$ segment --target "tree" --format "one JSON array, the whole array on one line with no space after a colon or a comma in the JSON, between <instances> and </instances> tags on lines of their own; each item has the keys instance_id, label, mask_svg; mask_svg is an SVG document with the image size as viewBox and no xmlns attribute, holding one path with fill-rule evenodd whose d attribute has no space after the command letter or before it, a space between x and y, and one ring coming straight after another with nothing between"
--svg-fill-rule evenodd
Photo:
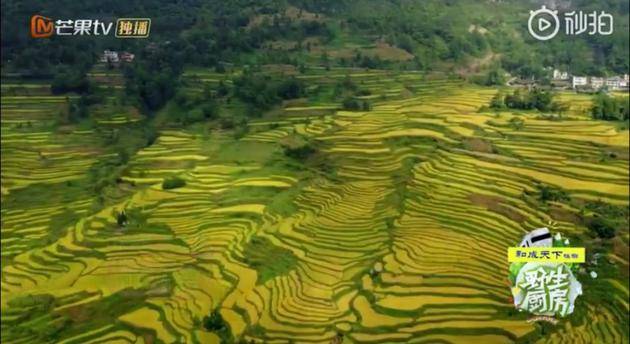
<instances>
[{"instance_id":1,"label":"tree","mask_svg":"<svg viewBox=\"0 0 630 344\"><path fill-rule=\"evenodd\" d=\"M277 95L283 99L292 99L302 97L305 93L305 88L302 82L295 78L291 77L283 81L279 84L277 88Z\"/></svg>"},{"instance_id":2,"label":"tree","mask_svg":"<svg viewBox=\"0 0 630 344\"><path fill-rule=\"evenodd\" d=\"M500 109L505 108L504 95L500 93L496 93L493 97L490 102L490 108L496 109Z\"/></svg>"},{"instance_id":3,"label":"tree","mask_svg":"<svg viewBox=\"0 0 630 344\"><path fill-rule=\"evenodd\" d=\"M535 88L531 91L523 91L520 89L515 90L512 95L506 95L504 99L504 103L506 107L516 109L530 110L535 109L541 111L548 111L552 109L553 93L539 88Z\"/></svg>"},{"instance_id":4,"label":"tree","mask_svg":"<svg viewBox=\"0 0 630 344\"><path fill-rule=\"evenodd\" d=\"M370 111L371 109L371 104L368 102L367 101L363 101L361 107L362 110L365 111Z\"/></svg>"},{"instance_id":5,"label":"tree","mask_svg":"<svg viewBox=\"0 0 630 344\"><path fill-rule=\"evenodd\" d=\"M81 94L89 93L92 89L85 72L77 69L63 69L56 73L50 85L51 92L56 95L71 92L75 92Z\"/></svg>"},{"instance_id":6,"label":"tree","mask_svg":"<svg viewBox=\"0 0 630 344\"><path fill-rule=\"evenodd\" d=\"M353 111L360 110L362 107L362 103L352 97L347 97L343 99L342 103L342 107L344 110L348 110Z\"/></svg>"},{"instance_id":7,"label":"tree","mask_svg":"<svg viewBox=\"0 0 630 344\"><path fill-rule=\"evenodd\" d=\"M220 80L216 92L217 90L217 96L222 97L226 96L229 92L229 88L228 88L223 80Z\"/></svg>"},{"instance_id":8,"label":"tree","mask_svg":"<svg viewBox=\"0 0 630 344\"><path fill-rule=\"evenodd\" d=\"M629 101L628 97L613 97L606 94L606 93L601 92L595 96L590 112L591 111L592 118L600 120L616 121L629 120Z\"/></svg>"},{"instance_id":9,"label":"tree","mask_svg":"<svg viewBox=\"0 0 630 344\"><path fill-rule=\"evenodd\" d=\"M203 321L202 319L203 326L206 330L211 331L220 331L226 328L226 324L220 313L218 309L214 309L209 316L204 316Z\"/></svg>"},{"instance_id":10,"label":"tree","mask_svg":"<svg viewBox=\"0 0 630 344\"><path fill-rule=\"evenodd\" d=\"M174 176L173 177L167 178L163 180L162 187L163 190L168 190L177 188L182 187L186 185L186 181L180 177Z\"/></svg>"},{"instance_id":11,"label":"tree","mask_svg":"<svg viewBox=\"0 0 630 344\"><path fill-rule=\"evenodd\" d=\"M506 81L504 75L505 74L503 70L499 68L493 68L487 73L484 79L483 84L486 86L500 85L504 85Z\"/></svg>"},{"instance_id":12,"label":"tree","mask_svg":"<svg viewBox=\"0 0 630 344\"><path fill-rule=\"evenodd\" d=\"M588 229L599 237L605 239L609 239L614 237L616 233L616 230L612 222L602 217L594 217L589 220L587 225Z\"/></svg>"},{"instance_id":13,"label":"tree","mask_svg":"<svg viewBox=\"0 0 630 344\"><path fill-rule=\"evenodd\" d=\"M213 100L212 100L205 102L201 107L201 111L205 119L212 119L217 117L219 107L217 102Z\"/></svg>"},{"instance_id":14,"label":"tree","mask_svg":"<svg viewBox=\"0 0 630 344\"><path fill-rule=\"evenodd\" d=\"M145 49L139 57L134 60L133 64L125 66L124 70L124 75L126 80L125 85L128 95L134 97L139 101L141 108L150 115L160 108L177 93L177 89L179 86L179 78L183 69L183 57L184 51L183 42L177 40L157 47L154 49Z\"/></svg>"},{"instance_id":15,"label":"tree","mask_svg":"<svg viewBox=\"0 0 630 344\"><path fill-rule=\"evenodd\" d=\"M515 130L521 130L524 126L524 120L518 117L512 117L508 122L510 126L511 127Z\"/></svg>"},{"instance_id":16,"label":"tree","mask_svg":"<svg viewBox=\"0 0 630 344\"><path fill-rule=\"evenodd\" d=\"M570 198L568 193L563 189L543 184L538 185L539 193L539 200L544 203L551 201L555 202L560 201L568 201Z\"/></svg>"},{"instance_id":17,"label":"tree","mask_svg":"<svg viewBox=\"0 0 630 344\"><path fill-rule=\"evenodd\" d=\"M122 211L116 214L116 219L118 226L123 227L127 226L128 220L125 210Z\"/></svg>"},{"instance_id":18,"label":"tree","mask_svg":"<svg viewBox=\"0 0 630 344\"><path fill-rule=\"evenodd\" d=\"M315 154L317 151L311 144L307 143L297 147L284 147L284 154L289 157L298 160L302 161L307 159L311 156Z\"/></svg>"}]
</instances>

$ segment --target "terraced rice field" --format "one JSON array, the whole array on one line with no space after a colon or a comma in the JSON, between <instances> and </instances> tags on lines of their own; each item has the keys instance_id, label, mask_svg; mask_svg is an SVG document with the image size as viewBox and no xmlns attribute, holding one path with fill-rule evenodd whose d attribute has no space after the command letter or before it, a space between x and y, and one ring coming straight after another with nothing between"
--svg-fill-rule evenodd
<instances>
[{"instance_id":1,"label":"terraced rice field","mask_svg":"<svg viewBox=\"0 0 630 344\"><path fill-rule=\"evenodd\" d=\"M82 198L63 206L75 208L81 218L55 241L33 244L28 241L45 235L47 220L60 208L2 209L2 343L31 343L43 341L34 331L8 329L25 322L34 326L67 321L69 329L59 332L54 343L218 343L219 335L202 330L200 319L218 307L235 338L260 343L332 343L341 332L345 343L504 343L533 340L543 343L623 343L628 341L628 284L609 279L615 295L603 304L577 303L585 315L574 321L561 320L550 336L533 337L536 327L511 310L505 253L527 231L556 220L558 231L569 234L585 230L566 219L555 218L522 196L538 182L565 188L573 198L628 205L628 131L617 131L612 124L591 121L576 112L563 121L542 120L535 114L477 112L497 91L470 86L454 80L428 80L416 74L399 75L371 74L353 76L376 94L386 94L367 112L317 112L321 104L290 109L282 119L250 121L250 133L235 143L219 132L208 138L185 130L163 130L156 143L133 156L124 179L137 185L134 194L96 212L82 208ZM7 124L20 118L43 118L53 97L43 102L7 97L2 98L2 193L37 183L51 186L72 179L91 164L86 145L74 146L83 132L71 132L67 143L48 132L20 131ZM316 142L333 173L310 172L269 162L284 161L280 143L295 134ZM284 272L272 274L250 261L247 250L254 240L262 240L278 252L289 252L294 259ZM120 230L111 212L136 208L147 217L144 226L127 231ZM53 311L24 320L24 314L38 305L24 301L25 295L52 295ZM162 191L162 179L177 174L187 181L184 187ZM514 115L525 120L520 130L509 125ZM46 166L37 155L38 150L53 162ZM601 159L610 151L618 152L617 159ZM617 257L627 269L628 257Z\"/></svg>"}]
</instances>

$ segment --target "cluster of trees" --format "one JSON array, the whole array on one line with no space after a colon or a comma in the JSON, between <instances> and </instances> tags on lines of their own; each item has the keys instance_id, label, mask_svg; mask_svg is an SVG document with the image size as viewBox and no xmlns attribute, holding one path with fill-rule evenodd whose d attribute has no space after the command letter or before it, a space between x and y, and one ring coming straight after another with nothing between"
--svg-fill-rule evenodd
<instances>
[{"instance_id":1,"label":"cluster of trees","mask_svg":"<svg viewBox=\"0 0 630 344\"><path fill-rule=\"evenodd\" d=\"M226 343L234 341L229 325L223 318L218 309L214 309L209 315L203 317L202 321L202 325L205 330L216 333L220 338L222 343Z\"/></svg>"},{"instance_id":2,"label":"cluster of trees","mask_svg":"<svg viewBox=\"0 0 630 344\"><path fill-rule=\"evenodd\" d=\"M184 124L188 124L218 118L220 106L219 101L219 94L225 95L227 91L215 92L206 86L202 93L193 93L186 89L182 89L178 90L173 99L175 107L168 112L170 120Z\"/></svg>"},{"instance_id":3,"label":"cluster of trees","mask_svg":"<svg viewBox=\"0 0 630 344\"><path fill-rule=\"evenodd\" d=\"M301 20L301 18L294 19L283 15L275 14L270 18L265 18L262 23L249 32L259 40L272 39L279 39L294 40L299 42L308 37L312 37L317 36L321 38L323 42L329 42L335 38L335 31L325 21L315 20ZM304 46L308 49L310 47Z\"/></svg>"},{"instance_id":4,"label":"cluster of trees","mask_svg":"<svg viewBox=\"0 0 630 344\"><path fill-rule=\"evenodd\" d=\"M377 56L371 56L363 54L357 50L354 55L351 59L341 58L339 60L339 65L346 67L357 67L371 69L383 69L388 67L392 64L385 60L384 60ZM326 65L329 66L331 62L327 62Z\"/></svg>"},{"instance_id":5,"label":"cluster of trees","mask_svg":"<svg viewBox=\"0 0 630 344\"><path fill-rule=\"evenodd\" d=\"M317 149L310 143L306 142L304 144L292 147L293 146L284 146L284 153L286 156L299 161L303 161L307 159L313 155L317 153Z\"/></svg>"},{"instance_id":6,"label":"cluster of trees","mask_svg":"<svg viewBox=\"0 0 630 344\"><path fill-rule=\"evenodd\" d=\"M587 201L583 207L594 214L586 220L587 227L593 235L605 239L613 238L617 232L617 228L628 228L629 217L630 209L626 206L613 205L602 201Z\"/></svg>"},{"instance_id":7,"label":"cluster of trees","mask_svg":"<svg viewBox=\"0 0 630 344\"><path fill-rule=\"evenodd\" d=\"M132 64L126 65L123 71L125 78L125 86L127 96L138 102L138 106L146 113L151 115L165 104L170 99L174 96L179 85L179 79L183 69L184 56L181 48L181 42L168 42L158 46L153 46L145 48Z\"/></svg>"},{"instance_id":8,"label":"cluster of trees","mask_svg":"<svg viewBox=\"0 0 630 344\"><path fill-rule=\"evenodd\" d=\"M488 86L503 85L507 82L505 75L506 72L502 69L496 66L489 70L483 75L477 76L472 79L473 82L481 85Z\"/></svg>"},{"instance_id":9,"label":"cluster of trees","mask_svg":"<svg viewBox=\"0 0 630 344\"><path fill-rule=\"evenodd\" d=\"M50 87L52 93L56 95L70 92L74 92L80 94L91 93L93 87L87 78L85 71L79 69L61 68L54 76Z\"/></svg>"},{"instance_id":10,"label":"cluster of trees","mask_svg":"<svg viewBox=\"0 0 630 344\"><path fill-rule=\"evenodd\" d=\"M375 9L366 10L366 3L349 4L345 11L349 11L347 25L350 31L357 34L383 36L389 43L420 57L425 65L430 65L446 60L458 61L467 56L479 56L488 50L489 45L485 36L477 31L467 31L471 21L465 16L466 10L454 3L449 6L437 6L432 2L402 3L389 3L374 4Z\"/></svg>"},{"instance_id":11,"label":"cluster of trees","mask_svg":"<svg viewBox=\"0 0 630 344\"><path fill-rule=\"evenodd\" d=\"M255 5L236 2L221 2L205 5L214 9L215 15L211 18L204 18L200 20L202 25L196 25L182 35L182 42L187 62L192 64L210 67L219 65L221 61L241 62L245 63L246 55L255 51L260 52L264 42L282 40L289 40L298 42L299 47L304 46L300 43L309 37L319 37L322 42L328 42L335 38L335 31L324 21L303 20L292 18L280 14L283 10L282 6L266 4L257 9ZM250 25L250 19L262 13L273 13L254 25ZM307 43L304 47L308 50L311 45ZM192 17L197 17L199 13L194 13Z\"/></svg>"},{"instance_id":12,"label":"cluster of trees","mask_svg":"<svg viewBox=\"0 0 630 344\"><path fill-rule=\"evenodd\" d=\"M92 94L83 94L77 98L72 100L68 97L66 97L66 109L62 111L60 120L64 123L76 123L80 121L89 117L89 107L93 105L101 103L104 99L103 96L97 93Z\"/></svg>"},{"instance_id":13,"label":"cluster of trees","mask_svg":"<svg viewBox=\"0 0 630 344\"><path fill-rule=\"evenodd\" d=\"M611 96L602 92L597 94L594 98L592 106L590 110L592 117L599 120L618 121L627 121L630 117L629 115L630 111L629 97L617 97Z\"/></svg>"},{"instance_id":14,"label":"cluster of trees","mask_svg":"<svg viewBox=\"0 0 630 344\"><path fill-rule=\"evenodd\" d=\"M608 239L613 238L616 234L616 228L614 222L606 218L597 216L590 218L587 222L587 228L595 235L600 238L604 239Z\"/></svg>"},{"instance_id":15,"label":"cluster of trees","mask_svg":"<svg viewBox=\"0 0 630 344\"><path fill-rule=\"evenodd\" d=\"M550 111L554 111L561 112L566 111L568 105L553 101L554 94L550 91L537 88L530 90L517 89L511 94L506 94L498 93L490 100L490 107L494 109L501 109L505 108L527 110Z\"/></svg>"},{"instance_id":16,"label":"cluster of trees","mask_svg":"<svg viewBox=\"0 0 630 344\"><path fill-rule=\"evenodd\" d=\"M55 73L50 87L51 93L56 95L70 93L76 93L80 96L71 100L70 97L66 97L65 107L59 112L59 120L63 123L76 123L89 117L89 107L103 102L104 98L96 86L89 81L85 71L80 69L73 69L62 66Z\"/></svg>"},{"instance_id":17,"label":"cluster of trees","mask_svg":"<svg viewBox=\"0 0 630 344\"><path fill-rule=\"evenodd\" d=\"M369 101L357 99L353 97L347 96L349 97L344 98L342 102L342 108L343 110L354 111L370 111L371 109L371 104Z\"/></svg>"},{"instance_id":18,"label":"cluster of trees","mask_svg":"<svg viewBox=\"0 0 630 344\"><path fill-rule=\"evenodd\" d=\"M538 197L539 201L543 203L552 202L556 202L569 201L570 197L567 191L563 189L549 185L543 184L537 184L538 192Z\"/></svg>"},{"instance_id":19,"label":"cluster of trees","mask_svg":"<svg viewBox=\"0 0 630 344\"><path fill-rule=\"evenodd\" d=\"M282 100L299 98L306 95L306 89L304 83L293 77L284 78L279 80L274 79L270 76L250 71L245 71L243 75L233 80L234 95L239 99L248 105L255 115L259 114L259 111L267 110Z\"/></svg>"},{"instance_id":20,"label":"cluster of trees","mask_svg":"<svg viewBox=\"0 0 630 344\"><path fill-rule=\"evenodd\" d=\"M613 205L602 201L588 201L583 204L578 205L581 209L579 214L582 224L584 224L593 236L605 239L613 238L616 234L618 228L628 228L629 208L627 207ZM570 195L567 191L561 188L541 183L535 185L537 190L534 193L526 191L525 194L535 196L539 202L546 204L549 202L560 202L574 205ZM588 212L588 216L583 215Z\"/></svg>"},{"instance_id":21,"label":"cluster of trees","mask_svg":"<svg viewBox=\"0 0 630 344\"><path fill-rule=\"evenodd\" d=\"M362 96L371 95L371 91L369 89L361 88L355 83L349 75L346 75L343 79L338 82L335 86L334 94L339 95L343 97L341 101L341 108L345 110L354 111L362 110L363 111L367 111L371 110L371 103L366 100L361 100L355 97L358 96Z\"/></svg>"}]
</instances>

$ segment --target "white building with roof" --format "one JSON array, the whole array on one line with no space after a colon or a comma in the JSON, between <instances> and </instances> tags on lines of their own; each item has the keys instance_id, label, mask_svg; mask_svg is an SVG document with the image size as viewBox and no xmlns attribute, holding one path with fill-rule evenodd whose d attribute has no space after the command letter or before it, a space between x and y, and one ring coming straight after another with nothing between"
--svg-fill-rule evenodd
<instances>
[{"instance_id":1,"label":"white building with roof","mask_svg":"<svg viewBox=\"0 0 630 344\"><path fill-rule=\"evenodd\" d=\"M569 75L568 72L564 72L554 68L552 78L555 80L567 80L569 79Z\"/></svg>"},{"instance_id":2,"label":"white building with roof","mask_svg":"<svg viewBox=\"0 0 630 344\"><path fill-rule=\"evenodd\" d=\"M572 87L575 88L581 86L587 86L588 84L588 78L585 76L573 76L572 79Z\"/></svg>"},{"instance_id":3,"label":"white building with roof","mask_svg":"<svg viewBox=\"0 0 630 344\"><path fill-rule=\"evenodd\" d=\"M117 52L115 51L108 50L104 50L103 54L100 60L102 61L100 62L111 62L115 63L119 62L119 57Z\"/></svg>"},{"instance_id":4,"label":"white building with roof","mask_svg":"<svg viewBox=\"0 0 630 344\"><path fill-rule=\"evenodd\" d=\"M613 76L606 79L606 85L609 89L614 90L619 89L621 88L620 84L621 84L623 80L621 77L617 76Z\"/></svg>"},{"instance_id":5,"label":"white building with roof","mask_svg":"<svg viewBox=\"0 0 630 344\"><path fill-rule=\"evenodd\" d=\"M590 84L593 89L598 89L602 88L605 84L605 79L602 77L591 77L590 80Z\"/></svg>"}]
</instances>

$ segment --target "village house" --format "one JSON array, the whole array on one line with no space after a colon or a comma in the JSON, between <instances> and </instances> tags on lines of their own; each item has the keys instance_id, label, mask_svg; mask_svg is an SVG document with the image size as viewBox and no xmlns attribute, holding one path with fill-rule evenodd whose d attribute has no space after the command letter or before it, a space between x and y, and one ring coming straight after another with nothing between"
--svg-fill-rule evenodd
<instances>
[{"instance_id":1,"label":"village house","mask_svg":"<svg viewBox=\"0 0 630 344\"><path fill-rule=\"evenodd\" d=\"M588 78L585 76L573 76L572 79L572 87L574 88L582 86L587 86L588 84Z\"/></svg>"},{"instance_id":2,"label":"village house","mask_svg":"<svg viewBox=\"0 0 630 344\"><path fill-rule=\"evenodd\" d=\"M119 57L117 52L115 51L108 50L104 50L103 54L101 57L100 61L105 63L108 62L115 63L119 62Z\"/></svg>"},{"instance_id":3,"label":"village house","mask_svg":"<svg viewBox=\"0 0 630 344\"><path fill-rule=\"evenodd\" d=\"M609 89L614 90L618 90L622 88L622 84L624 84L624 80L620 77L619 76L615 76L606 79L606 85Z\"/></svg>"},{"instance_id":4,"label":"village house","mask_svg":"<svg viewBox=\"0 0 630 344\"><path fill-rule=\"evenodd\" d=\"M569 73L565 71L566 72L563 72L557 69L554 69L553 72L552 78L555 80L568 80L569 78Z\"/></svg>"},{"instance_id":5,"label":"village house","mask_svg":"<svg viewBox=\"0 0 630 344\"><path fill-rule=\"evenodd\" d=\"M597 90L604 88L608 90L614 91L623 90L627 90L629 84L627 78L627 74L622 76L614 76L606 78L602 77L597 77L577 76L573 76L571 80L572 87L574 88Z\"/></svg>"},{"instance_id":6,"label":"village house","mask_svg":"<svg viewBox=\"0 0 630 344\"><path fill-rule=\"evenodd\" d=\"M603 77L591 77L590 80L590 84L593 89L599 89L603 87L605 83L605 81Z\"/></svg>"},{"instance_id":7,"label":"village house","mask_svg":"<svg viewBox=\"0 0 630 344\"><path fill-rule=\"evenodd\" d=\"M135 55L131 53L125 51L121 52L110 50L104 50L102 55L99 60L100 62L105 63L110 63L116 66L121 62L125 62L129 63L133 61L135 57Z\"/></svg>"},{"instance_id":8,"label":"village house","mask_svg":"<svg viewBox=\"0 0 630 344\"><path fill-rule=\"evenodd\" d=\"M135 56L134 54L127 52L121 52L119 55L121 61L127 62L131 62L134 60Z\"/></svg>"},{"instance_id":9,"label":"village house","mask_svg":"<svg viewBox=\"0 0 630 344\"><path fill-rule=\"evenodd\" d=\"M607 78L606 81L606 87L611 90L623 90L628 88L628 82L625 78L625 75L624 77L616 76L612 76L614 77Z\"/></svg>"}]
</instances>

